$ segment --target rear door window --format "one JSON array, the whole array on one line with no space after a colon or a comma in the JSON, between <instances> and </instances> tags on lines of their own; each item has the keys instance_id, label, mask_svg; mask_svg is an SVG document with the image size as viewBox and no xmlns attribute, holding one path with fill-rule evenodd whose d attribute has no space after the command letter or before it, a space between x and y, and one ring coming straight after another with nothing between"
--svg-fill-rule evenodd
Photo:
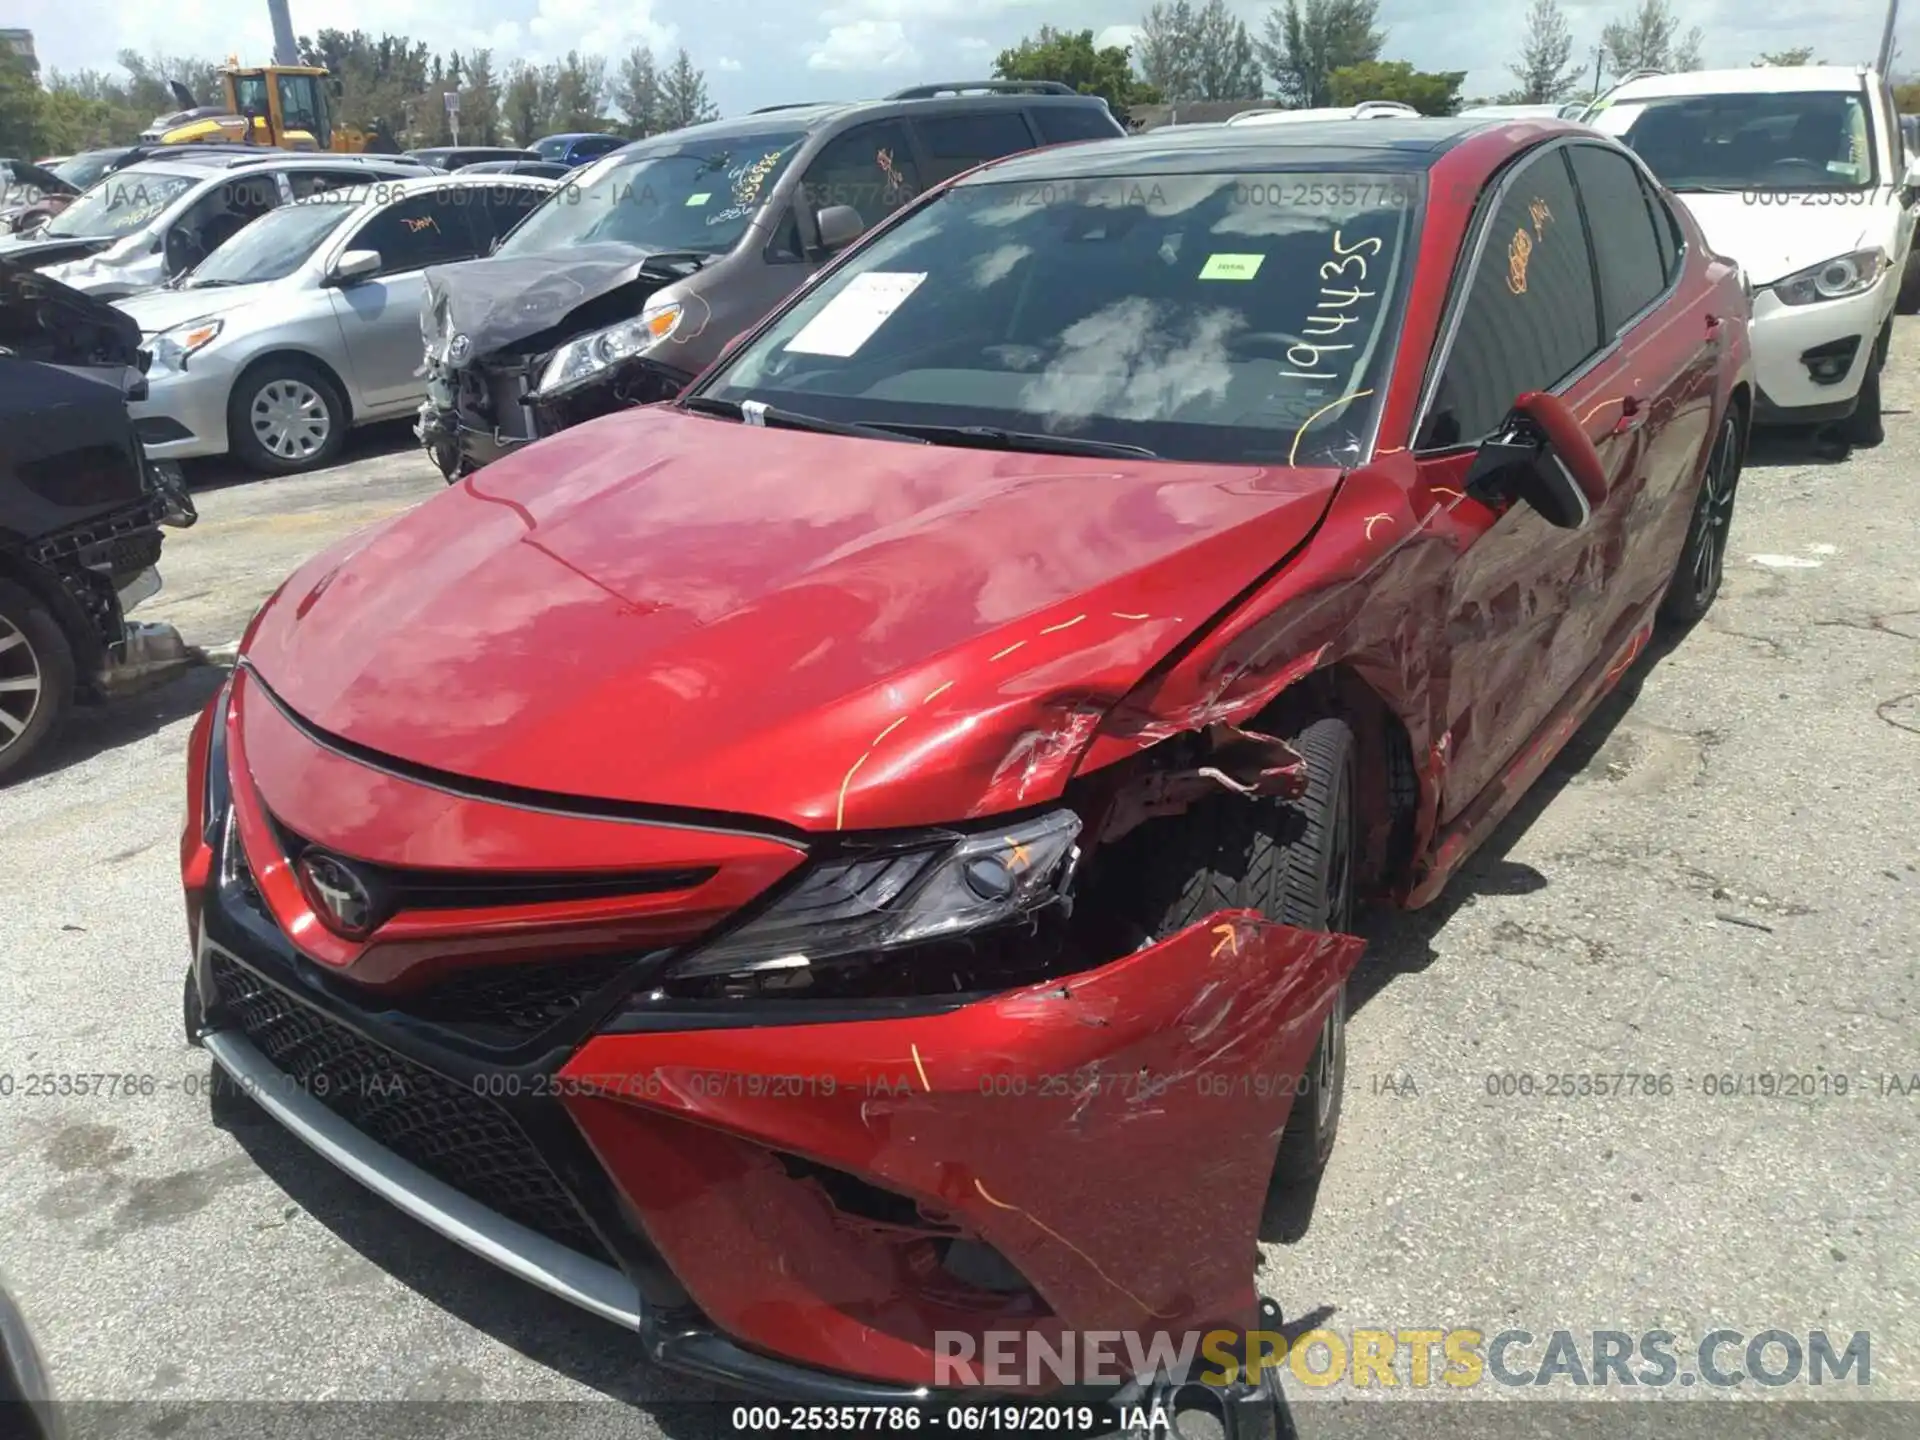
<instances>
[{"instance_id":1,"label":"rear door window","mask_svg":"<svg viewBox=\"0 0 1920 1440\"><path fill-rule=\"evenodd\" d=\"M1593 145L1576 145L1569 151L1584 206L1592 231L1606 332L1612 338L1667 289L1668 273L1661 249L1657 227L1664 227L1667 217L1654 213L1633 162L1623 154Z\"/></svg>"},{"instance_id":2,"label":"rear door window","mask_svg":"<svg viewBox=\"0 0 1920 1440\"><path fill-rule=\"evenodd\" d=\"M494 184L480 187L460 187L472 189L470 205L478 231L477 240L484 254L545 199L549 192L545 188L522 185Z\"/></svg>"},{"instance_id":3,"label":"rear door window","mask_svg":"<svg viewBox=\"0 0 1920 1440\"><path fill-rule=\"evenodd\" d=\"M934 185L986 161L1034 148L1037 140L1020 110L981 107L970 111L917 118L913 122L923 144L929 168L924 182Z\"/></svg>"},{"instance_id":4,"label":"rear door window","mask_svg":"<svg viewBox=\"0 0 1920 1440\"><path fill-rule=\"evenodd\" d=\"M1446 353L1432 403L1415 446L1419 449L1442 449L1475 444L1495 432L1521 393L1556 389L1602 347L1600 316L1590 249L1563 148L1556 148L1523 163L1485 227L1483 249L1462 297L1456 297L1457 328Z\"/></svg>"}]
</instances>

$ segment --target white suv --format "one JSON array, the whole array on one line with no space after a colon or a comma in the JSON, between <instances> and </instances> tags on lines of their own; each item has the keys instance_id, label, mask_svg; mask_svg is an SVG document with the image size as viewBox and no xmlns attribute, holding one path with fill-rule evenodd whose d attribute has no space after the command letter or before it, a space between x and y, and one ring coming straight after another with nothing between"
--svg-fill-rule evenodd
<instances>
[{"instance_id":1,"label":"white suv","mask_svg":"<svg viewBox=\"0 0 1920 1440\"><path fill-rule=\"evenodd\" d=\"M1880 377L1903 271L1912 242L1920 164L1908 156L1892 95L1883 77L1868 68L1806 66L1692 72L1633 79L1611 91L1586 116L1587 123L1626 142L1697 219L1713 249L1742 265L1752 294L1752 335L1758 388L1755 423L1832 425L1839 442L1871 446L1881 439Z\"/></svg>"}]
</instances>

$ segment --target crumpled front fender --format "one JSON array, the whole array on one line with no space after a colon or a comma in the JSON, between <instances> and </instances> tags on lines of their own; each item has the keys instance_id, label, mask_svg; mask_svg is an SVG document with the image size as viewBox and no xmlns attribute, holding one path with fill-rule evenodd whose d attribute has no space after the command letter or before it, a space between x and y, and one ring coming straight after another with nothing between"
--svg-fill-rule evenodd
<instances>
[{"instance_id":1,"label":"crumpled front fender","mask_svg":"<svg viewBox=\"0 0 1920 1440\"><path fill-rule=\"evenodd\" d=\"M1100 968L938 1014L833 1023L756 1025L745 1008L737 1028L602 1036L586 1044L560 1077L570 1111L632 1204L646 1232L709 1318L738 1341L825 1368L914 1384L934 1384L937 1332L1136 1330L1173 1332L1252 1323L1257 1231L1280 1133L1321 1025L1364 943L1355 937L1306 932L1242 911L1223 912ZM944 1238L984 1242L1019 1274L987 1290L944 1268ZM876 1215L875 1195L898 1212Z\"/></svg>"}]
</instances>

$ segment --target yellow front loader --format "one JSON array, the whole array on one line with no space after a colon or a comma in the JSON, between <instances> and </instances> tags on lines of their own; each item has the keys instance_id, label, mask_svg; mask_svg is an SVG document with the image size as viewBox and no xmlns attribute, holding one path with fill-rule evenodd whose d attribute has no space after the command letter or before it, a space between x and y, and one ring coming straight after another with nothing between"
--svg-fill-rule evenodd
<instances>
[{"instance_id":1,"label":"yellow front loader","mask_svg":"<svg viewBox=\"0 0 1920 1440\"><path fill-rule=\"evenodd\" d=\"M232 56L220 72L224 104L202 106L180 81L169 82L182 110L158 118L140 137L145 143L182 144L213 142L258 144L293 150L359 154L367 149L367 136L353 127L338 127L333 123L331 102L340 94L340 84L322 67L295 65L242 66Z\"/></svg>"}]
</instances>

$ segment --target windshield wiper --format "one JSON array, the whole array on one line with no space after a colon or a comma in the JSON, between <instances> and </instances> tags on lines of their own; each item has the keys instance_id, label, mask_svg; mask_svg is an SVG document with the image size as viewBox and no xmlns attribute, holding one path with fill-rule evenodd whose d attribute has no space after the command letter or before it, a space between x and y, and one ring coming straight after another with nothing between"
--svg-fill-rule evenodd
<instances>
[{"instance_id":1,"label":"windshield wiper","mask_svg":"<svg viewBox=\"0 0 1920 1440\"><path fill-rule=\"evenodd\" d=\"M696 271L715 258L713 252L684 250L680 251L665 251L647 256L638 267L643 271L655 266L666 267L670 266L689 265Z\"/></svg>"},{"instance_id":2,"label":"windshield wiper","mask_svg":"<svg viewBox=\"0 0 1920 1440\"><path fill-rule=\"evenodd\" d=\"M768 427L802 430L819 433L911 443L925 444L929 441L895 428L834 421L751 402L744 402L755 406L758 422ZM679 403L681 407L699 413L744 420L748 417L743 403L704 395L684 397Z\"/></svg>"},{"instance_id":3,"label":"windshield wiper","mask_svg":"<svg viewBox=\"0 0 1920 1440\"><path fill-rule=\"evenodd\" d=\"M922 438L930 442L974 448L991 448L1049 454L1113 458L1158 459L1157 453L1147 448L1128 444L982 426L972 426L879 422L879 427Z\"/></svg>"}]
</instances>

